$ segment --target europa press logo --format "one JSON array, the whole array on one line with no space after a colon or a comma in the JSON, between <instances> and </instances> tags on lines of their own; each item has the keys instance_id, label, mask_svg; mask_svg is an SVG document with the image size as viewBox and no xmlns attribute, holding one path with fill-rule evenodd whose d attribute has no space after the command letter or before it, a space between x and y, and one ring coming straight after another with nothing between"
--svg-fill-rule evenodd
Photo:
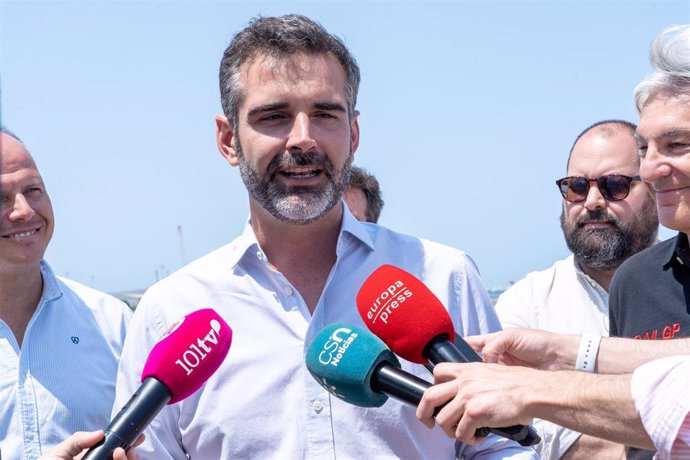
<instances>
[{"instance_id":1,"label":"europa press logo","mask_svg":"<svg viewBox=\"0 0 690 460\"><path fill-rule=\"evenodd\" d=\"M411 298L413 294L409 287L404 284L401 280L397 280L379 294L370 307L367 313L367 318L374 324L379 318L383 323L388 324L388 320L393 311L406 301L407 299Z\"/></svg>"}]
</instances>

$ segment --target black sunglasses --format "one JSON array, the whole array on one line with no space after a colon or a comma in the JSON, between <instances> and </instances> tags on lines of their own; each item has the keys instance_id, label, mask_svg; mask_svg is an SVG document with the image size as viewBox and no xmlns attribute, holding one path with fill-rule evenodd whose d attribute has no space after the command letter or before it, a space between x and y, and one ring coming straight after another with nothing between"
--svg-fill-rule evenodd
<instances>
[{"instance_id":1,"label":"black sunglasses","mask_svg":"<svg viewBox=\"0 0 690 460\"><path fill-rule=\"evenodd\" d=\"M573 202L580 202L586 200L590 187L591 183L595 182L602 196L609 201L617 201L625 199L628 195L633 181L641 180L639 175L631 177L623 175L614 174L612 175L605 175L598 178L589 178L578 176L570 176L555 181L561 194L566 201Z\"/></svg>"}]
</instances>

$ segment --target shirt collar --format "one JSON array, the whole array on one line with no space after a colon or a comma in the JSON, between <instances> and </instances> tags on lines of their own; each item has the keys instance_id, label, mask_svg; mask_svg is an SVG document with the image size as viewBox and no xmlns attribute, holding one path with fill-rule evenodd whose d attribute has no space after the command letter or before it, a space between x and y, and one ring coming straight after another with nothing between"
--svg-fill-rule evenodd
<instances>
[{"instance_id":1,"label":"shirt collar","mask_svg":"<svg viewBox=\"0 0 690 460\"><path fill-rule=\"evenodd\" d=\"M359 222L351 213L342 199L343 216L339 235L336 248L336 254L339 258L342 255L350 241L364 245L373 251L375 247L373 237L373 232L369 229L376 224ZM235 268L247 253L262 252L257 241L249 220L248 218L243 232L232 244L229 262L231 267Z\"/></svg>"},{"instance_id":2,"label":"shirt collar","mask_svg":"<svg viewBox=\"0 0 690 460\"><path fill-rule=\"evenodd\" d=\"M690 267L690 256L689 251L688 238L685 233L679 232L676 238L675 245L669 245L665 252L663 259L669 261L663 266L667 267L675 260L683 266Z\"/></svg>"},{"instance_id":3,"label":"shirt collar","mask_svg":"<svg viewBox=\"0 0 690 460\"><path fill-rule=\"evenodd\" d=\"M603 287L595 280L582 270L577 260L575 258L573 253L569 257L575 269L576 274L581 277L585 279L588 283L594 287L599 287L597 288L603 289Z\"/></svg>"},{"instance_id":4,"label":"shirt collar","mask_svg":"<svg viewBox=\"0 0 690 460\"><path fill-rule=\"evenodd\" d=\"M341 200L343 208L343 217L340 234L338 240L336 253L339 257L344 250L346 238L345 234L349 235L355 241L363 244L373 251L375 247L372 235L376 232L371 231L376 224L361 222L354 217L349 210L344 200Z\"/></svg>"},{"instance_id":5,"label":"shirt collar","mask_svg":"<svg viewBox=\"0 0 690 460\"><path fill-rule=\"evenodd\" d=\"M40 266L43 282L43 290L39 305L57 300L58 298L62 297L63 293L61 288L54 273L45 260L41 260Z\"/></svg>"},{"instance_id":6,"label":"shirt collar","mask_svg":"<svg viewBox=\"0 0 690 460\"><path fill-rule=\"evenodd\" d=\"M248 218L243 231L241 235L233 241L230 250L229 262L231 267L234 269L239 263L246 253L250 251L255 252L260 251L259 246L252 228L249 218Z\"/></svg>"}]
</instances>

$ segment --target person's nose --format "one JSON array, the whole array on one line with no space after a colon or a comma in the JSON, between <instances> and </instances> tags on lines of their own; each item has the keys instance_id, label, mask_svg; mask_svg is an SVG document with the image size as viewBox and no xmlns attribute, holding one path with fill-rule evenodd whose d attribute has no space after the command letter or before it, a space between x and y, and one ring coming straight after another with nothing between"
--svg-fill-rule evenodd
<instances>
[{"instance_id":1,"label":"person's nose","mask_svg":"<svg viewBox=\"0 0 690 460\"><path fill-rule=\"evenodd\" d=\"M663 155L653 146L648 146L646 153L641 159L640 166L640 174L642 181L650 183L670 175L672 171L672 166L669 164L667 156Z\"/></svg>"},{"instance_id":2,"label":"person's nose","mask_svg":"<svg viewBox=\"0 0 690 460\"><path fill-rule=\"evenodd\" d=\"M35 215L35 211L26 198L22 193L19 193L15 196L13 205L9 215L9 219L13 221L29 220Z\"/></svg>"},{"instance_id":3,"label":"person's nose","mask_svg":"<svg viewBox=\"0 0 690 460\"><path fill-rule=\"evenodd\" d=\"M308 115L304 113L300 113L295 118L290 131L287 146L288 150L298 149L304 152L308 151L315 147L316 143L312 133L313 129Z\"/></svg>"},{"instance_id":4,"label":"person's nose","mask_svg":"<svg viewBox=\"0 0 690 460\"><path fill-rule=\"evenodd\" d=\"M587 209L592 211L602 209L606 207L606 200L601 193L596 182L591 180L589 189L584 204Z\"/></svg>"}]
</instances>

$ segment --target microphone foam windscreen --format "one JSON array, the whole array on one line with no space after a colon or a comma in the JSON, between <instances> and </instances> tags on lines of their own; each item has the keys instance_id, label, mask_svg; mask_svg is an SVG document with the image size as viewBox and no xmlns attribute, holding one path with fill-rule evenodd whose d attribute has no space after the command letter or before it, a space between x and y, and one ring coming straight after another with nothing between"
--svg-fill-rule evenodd
<instances>
[{"instance_id":1,"label":"microphone foam windscreen","mask_svg":"<svg viewBox=\"0 0 690 460\"><path fill-rule=\"evenodd\" d=\"M309 371L316 380L328 391L335 396L351 404L364 407L378 407L384 404L388 398L385 394L376 392L372 389L371 382L374 370L382 363L386 363L396 367L400 367L399 362L395 356L385 345L382 341L367 331L346 324L334 324L326 327L319 332L310 346L306 354L306 364Z\"/></svg>"},{"instance_id":2,"label":"microphone foam windscreen","mask_svg":"<svg viewBox=\"0 0 690 460\"><path fill-rule=\"evenodd\" d=\"M440 301L421 281L411 274L397 267L390 265L382 265L367 278L360 289L356 299L359 312L364 322L371 331L384 341L394 353L407 360L422 364L427 362L423 355L424 348L431 340L440 335L446 335L451 342L454 338L454 329L450 317Z\"/></svg>"},{"instance_id":3,"label":"microphone foam windscreen","mask_svg":"<svg viewBox=\"0 0 690 460\"><path fill-rule=\"evenodd\" d=\"M172 397L168 404L176 403L197 391L219 367L228 353L232 339L232 330L224 320L212 309L200 309L185 316L172 325L154 346L147 359L141 377L142 382L149 377L153 377L163 383L172 392Z\"/></svg>"}]
</instances>

